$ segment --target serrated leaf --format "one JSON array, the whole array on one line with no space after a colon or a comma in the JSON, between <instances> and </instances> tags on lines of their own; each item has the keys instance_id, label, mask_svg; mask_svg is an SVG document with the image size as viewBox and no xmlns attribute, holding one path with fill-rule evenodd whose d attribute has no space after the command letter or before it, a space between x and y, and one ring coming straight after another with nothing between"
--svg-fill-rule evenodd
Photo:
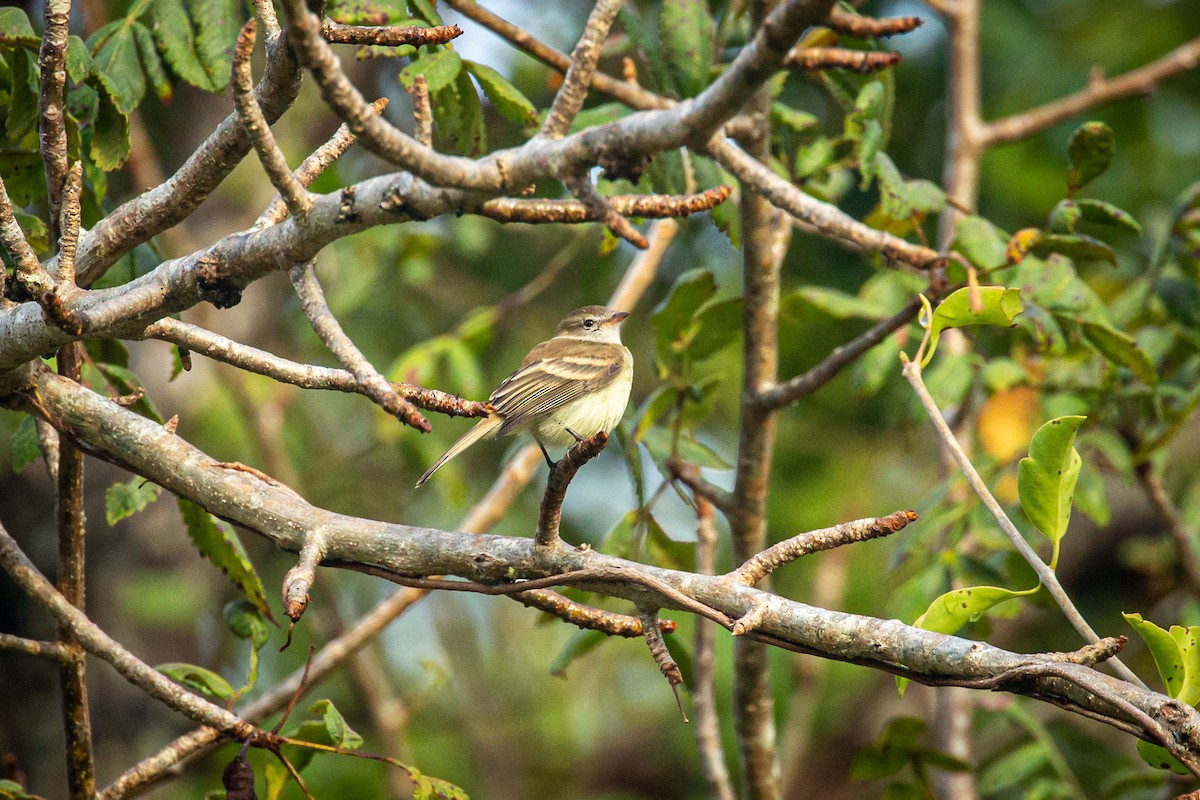
<instances>
[{"instance_id":1,"label":"serrated leaf","mask_svg":"<svg viewBox=\"0 0 1200 800\"><path fill-rule=\"evenodd\" d=\"M575 632L551 662L549 672L552 676L563 677L568 667L576 660L597 647L608 638L607 634L596 630L582 629Z\"/></svg>"},{"instance_id":2,"label":"serrated leaf","mask_svg":"<svg viewBox=\"0 0 1200 800\"><path fill-rule=\"evenodd\" d=\"M132 26L142 65L146 75L160 100L165 103L169 103L173 97L173 86L164 69L162 61L159 55L150 29L139 23L134 23Z\"/></svg>"},{"instance_id":3,"label":"serrated leaf","mask_svg":"<svg viewBox=\"0 0 1200 800\"><path fill-rule=\"evenodd\" d=\"M14 7L0 8L0 43L11 44L37 48L40 43L40 37L34 30L28 17L22 8Z\"/></svg>"},{"instance_id":4,"label":"serrated leaf","mask_svg":"<svg viewBox=\"0 0 1200 800\"><path fill-rule=\"evenodd\" d=\"M344 719L331 700L323 699L315 702L308 710L321 715L327 731L331 740L335 746L346 749L358 749L363 743L362 737L347 725Z\"/></svg>"},{"instance_id":5,"label":"serrated leaf","mask_svg":"<svg viewBox=\"0 0 1200 800\"><path fill-rule=\"evenodd\" d=\"M968 215L961 218L956 226L951 248L961 253L971 264L981 269L993 269L1008 263L1008 255L1006 249L1006 238L1003 233L987 220L981 217Z\"/></svg>"},{"instance_id":6,"label":"serrated leaf","mask_svg":"<svg viewBox=\"0 0 1200 800\"><path fill-rule=\"evenodd\" d=\"M468 72L474 77L490 103L504 116L517 125L529 126L537 123L537 110L530 100L497 71L483 64L465 59L463 63Z\"/></svg>"},{"instance_id":7,"label":"serrated leaf","mask_svg":"<svg viewBox=\"0 0 1200 800\"><path fill-rule=\"evenodd\" d=\"M155 0L152 7L153 31L158 46L171 70L186 82L207 91L217 90L196 53L195 29L182 0Z\"/></svg>"},{"instance_id":8,"label":"serrated leaf","mask_svg":"<svg viewBox=\"0 0 1200 800\"><path fill-rule=\"evenodd\" d=\"M120 111L107 91L101 89L98 93L98 104L90 151L91 158L98 168L104 171L112 171L123 165L130 152L130 132L128 116Z\"/></svg>"},{"instance_id":9,"label":"serrated leaf","mask_svg":"<svg viewBox=\"0 0 1200 800\"><path fill-rule=\"evenodd\" d=\"M444 49L424 55L403 68L399 74L399 81L407 89L412 90L416 75L424 75L429 93L433 95L452 84L463 68L463 60L455 50Z\"/></svg>"},{"instance_id":10,"label":"serrated leaf","mask_svg":"<svg viewBox=\"0 0 1200 800\"><path fill-rule=\"evenodd\" d=\"M13 432L10 447L13 473L19 473L40 456L40 447L37 432L36 421L32 415L26 414Z\"/></svg>"},{"instance_id":11,"label":"serrated leaf","mask_svg":"<svg viewBox=\"0 0 1200 800\"><path fill-rule=\"evenodd\" d=\"M121 114L127 115L137 108L145 93L145 79L139 60L134 30L129 20L120 19L106 25L94 33L89 42L93 50L93 61L94 71L100 83Z\"/></svg>"},{"instance_id":12,"label":"serrated leaf","mask_svg":"<svg viewBox=\"0 0 1200 800\"><path fill-rule=\"evenodd\" d=\"M1082 416L1065 416L1048 421L1035 433L1030 446L1030 454L1021 460L1018 466L1018 491L1022 508L1035 527L1054 544L1056 555L1059 542L1066 531L1070 518L1072 498L1082 463L1080 456L1073 446L1076 433L1086 418Z\"/></svg>"},{"instance_id":13,"label":"serrated leaf","mask_svg":"<svg viewBox=\"0 0 1200 800\"><path fill-rule=\"evenodd\" d=\"M672 78L657 39L653 35L632 4L622 2L618 15L621 27L650 64L653 83L664 89L671 86ZM652 84L649 88L655 88Z\"/></svg>"},{"instance_id":14,"label":"serrated leaf","mask_svg":"<svg viewBox=\"0 0 1200 800\"><path fill-rule=\"evenodd\" d=\"M1115 251L1107 244L1091 236L1077 233L1069 234L1052 233L1040 235L1033 245L1033 252L1043 257L1051 253L1058 253L1078 262L1097 261L1105 261L1115 266L1117 262Z\"/></svg>"},{"instance_id":15,"label":"serrated leaf","mask_svg":"<svg viewBox=\"0 0 1200 800\"><path fill-rule=\"evenodd\" d=\"M93 64L90 52L86 44L79 36L71 35L68 39L68 45L66 57L66 67L68 76L72 82L82 82L89 74L93 68Z\"/></svg>"},{"instance_id":16,"label":"serrated leaf","mask_svg":"<svg viewBox=\"0 0 1200 800\"><path fill-rule=\"evenodd\" d=\"M1068 146L1069 168L1067 179L1068 191L1072 196L1081 188L1106 171L1115 157L1115 134L1107 124L1093 121L1080 126L1072 135Z\"/></svg>"},{"instance_id":17,"label":"serrated leaf","mask_svg":"<svg viewBox=\"0 0 1200 800\"><path fill-rule=\"evenodd\" d=\"M241 28L245 20L245 4L236 0L190 0L192 13L197 29L195 40L197 58L207 74L210 87L215 91L223 91L227 85L230 77L233 51Z\"/></svg>"},{"instance_id":18,"label":"serrated leaf","mask_svg":"<svg viewBox=\"0 0 1200 800\"><path fill-rule=\"evenodd\" d=\"M12 59L10 99L7 108L6 133L10 141L18 142L33 130L36 123L39 110L38 70L34 55L24 49L16 49L12 55Z\"/></svg>"},{"instance_id":19,"label":"serrated leaf","mask_svg":"<svg viewBox=\"0 0 1200 800\"><path fill-rule=\"evenodd\" d=\"M161 487L139 476L135 476L131 481L112 484L106 491L105 499L106 521L111 527L121 520L141 511L160 496Z\"/></svg>"},{"instance_id":20,"label":"serrated leaf","mask_svg":"<svg viewBox=\"0 0 1200 800\"><path fill-rule=\"evenodd\" d=\"M977 311L971 307L971 291L969 287L964 287L950 294L937 308L928 324L929 330L928 349L920 366L925 367L932 358L942 331L946 329L977 325L996 325L1011 326L1015 317L1024 311L1019 289L996 286L978 287L978 294L981 310Z\"/></svg>"},{"instance_id":21,"label":"serrated leaf","mask_svg":"<svg viewBox=\"0 0 1200 800\"><path fill-rule=\"evenodd\" d=\"M235 691L231 684L218 674L202 667L180 662L170 662L157 665L155 669L175 681L196 692L225 701L234 699Z\"/></svg>"},{"instance_id":22,"label":"serrated leaf","mask_svg":"<svg viewBox=\"0 0 1200 800\"><path fill-rule=\"evenodd\" d=\"M707 84L712 62L713 40L713 19L705 0L663 0L659 18L659 32L663 56L675 87L683 97L696 96Z\"/></svg>"},{"instance_id":23,"label":"serrated leaf","mask_svg":"<svg viewBox=\"0 0 1200 800\"><path fill-rule=\"evenodd\" d=\"M242 544L229 524L217 519L199 506L186 499L179 498L178 503L188 534L196 548L237 585L247 599L269 619L273 619L266 598L263 586Z\"/></svg>"},{"instance_id":24,"label":"serrated leaf","mask_svg":"<svg viewBox=\"0 0 1200 800\"><path fill-rule=\"evenodd\" d=\"M978 620L989 610L999 604L1026 594L996 586L976 586L949 591L935 599L924 613L913 623L914 627L938 633L954 634L967 624Z\"/></svg>"},{"instance_id":25,"label":"serrated leaf","mask_svg":"<svg viewBox=\"0 0 1200 800\"><path fill-rule=\"evenodd\" d=\"M1139 379L1151 386L1158 384L1158 376L1154 363L1131 336L1101 323L1078 319L1085 337L1105 358L1112 362L1129 368Z\"/></svg>"},{"instance_id":26,"label":"serrated leaf","mask_svg":"<svg viewBox=\"0 0 1200 800\"><path fill-rule=\"evenodd\" d=\"M1094 223L1122 227L1137 235L1142 232L1142 227L1131 214L1109 203L1093 199L1081 199L1076 201L1083 220Z\"/></svg>"}]
</instances>

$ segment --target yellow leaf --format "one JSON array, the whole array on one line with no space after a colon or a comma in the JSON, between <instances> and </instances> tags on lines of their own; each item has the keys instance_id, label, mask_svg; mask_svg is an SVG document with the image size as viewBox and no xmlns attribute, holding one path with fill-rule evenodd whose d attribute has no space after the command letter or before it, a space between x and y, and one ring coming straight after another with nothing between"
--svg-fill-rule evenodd
<instances>
[{"instance_id":1,"label":"yellow leaf","mask_svg":"<svg viewBox=\"0 0 1200 800\"><path fill-rule=\"evenodd\" d=\"M983 450L989 455L1002 462L1009 461L1026 450L1035 428L1035 415L1037 408L1037 392L1028 386L1016 386L995 394L985 402L979 413L977 433Z\"/></svg>"}]
</instances>

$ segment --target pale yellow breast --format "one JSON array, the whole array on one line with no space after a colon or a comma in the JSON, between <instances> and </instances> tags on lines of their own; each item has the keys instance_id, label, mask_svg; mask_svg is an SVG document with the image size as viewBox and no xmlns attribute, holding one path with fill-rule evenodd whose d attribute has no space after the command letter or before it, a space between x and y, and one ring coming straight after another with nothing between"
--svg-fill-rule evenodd
<instances>
[{"instance_id":1,"label":"pale yellow breast","mask_svg":"<svg viewBox=\"0 0 1200 800\"><path fill-rule=\"evenodd\" d=\"M535 437L545 445L564 447L574 444L575 440L567 428L583 437L590 436L602 431L608 432L614 429L622 419L629 397L633 378L632 357L626 347L625 352L626 365L620 376L608 385L565 405L553 414L535 423Z\"/></svg>"}]
</instances>

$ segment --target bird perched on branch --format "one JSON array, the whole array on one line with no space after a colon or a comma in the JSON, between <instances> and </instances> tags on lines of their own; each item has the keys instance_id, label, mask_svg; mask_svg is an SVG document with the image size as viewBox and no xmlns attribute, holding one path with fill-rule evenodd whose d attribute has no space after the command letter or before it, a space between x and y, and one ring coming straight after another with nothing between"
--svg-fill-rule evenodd
<instances>
[{"instance_id":1,"label":"bird perched on branch","mask_svg":"<svg viewBox=\"0 0 1200 800\"><path fill-rule=\"evenodd\" d=\"M519 369L504 380L488 399L493 411L462 436L415 484L418 488L445 463L481 439L529 432L537 442L552 469L556 465L547 452L547 446L566 447L600 432L609 432L620 422L627 404L632 382L633 360L630 351L620 343L619 327L629 312L611 310L605 306L591 305L572 311L557 327L554 337L535 346L524 359Z\"/></svg>"}]
</instances>

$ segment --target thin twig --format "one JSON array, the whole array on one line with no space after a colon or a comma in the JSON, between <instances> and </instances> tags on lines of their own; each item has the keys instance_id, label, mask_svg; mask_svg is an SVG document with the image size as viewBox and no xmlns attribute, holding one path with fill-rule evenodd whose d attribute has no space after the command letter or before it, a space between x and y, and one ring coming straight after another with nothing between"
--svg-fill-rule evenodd
<instances>
[{"instance_id":1,"label":"thin twig","mask_svg":"<svg viewBox=\"0 0 1200 800\"><path fill-rule=\"evenodd\" d=\"M585 24L584 30L571 54L569 67L540 132L541 137L558 138L565 136L584 102L601 53L602 48L614 20L621 7L621 0L597 0Z\"/></svg>"},{"instance_id":2,"label":"thin twig","mask_svg":"<svg viewBox=\"0 0 1200 800\"><path fill-rule=\"evenodd\" d=\"M1163 485L1160 474L1152 461L1148 460L1137 465L1136 473L1145 493L1161 519L1166 525L1174 542L1178 558L1188 585L1194 595L1200 596L1200 549L1197 545L1195 536Z\"/></svg>"},{"instance_id":3,"label":"thin twig","mask_svg":"<svg viewBox=\"0 0 1200 800\"><path fill-rule=\"evenodd\" d=\"M703 499L721 511L727 516L732 512L734 500L731 493L711 483L703 478L699 467L671 456L666 462L666 466L672 477L678 480L690 489L696 497Z\"/></svg>"},{"instance_id":4,"label":"thin twig","mask_svg":"<svg viewBox=\"0 0 1200 800\"><path fill-rule=\"evenodd\" d=\"M843 523L829 528L803 533L780 542L754 555L731 573L730 577L752 586L779 567L809 554L868 540L888 536L900 531L918 518L917 512L910 510L896 511L887 517L862 519Z\"/></svg>"},{"instance_id":5,"label":"thin twig","mask_svg":"<svg viewBox=\"0 0 1200 800\"><path fill-rule=\"evenodd\" d=\"M830 14L826 25L837 33L861 39L887 37L912 31L923 24L923 20L916 16L910 16L883 18L874 18L851 13L836 5Z\"/></svg>"},{"instance_id":6,"label":"thin twig","mask_svg":"<svg viewBox=\"0 0 1200 800\"><path fill-rule=\"evenodd\" d=\"M462 29L456 25L448 25L427 27L413 26L369 26L347 25L326 18L321 21L321 34L329 43L342 43L358 45L375 45L390 46L411 45L417 47L427 45L444 44L463 34Z\"/></svg>"},{"instance_id":7,"label":"thin twig","mask_svg":"<svg viewBox=\"0 0 1200 800\"><path fill-rule=\"evenodd\" d=\"M535 608L582 629L596 630L612 636L634 638L643 637L643 622L641 618L600 609L574 601L559 593L548 589L534 589L509 595L513 599L530 608ZM677 626L673 620L658 620L661 633L673 633Z\"/></svg>"},{"instance_id":8,"label":"thin twig","mask_svg":"<svg viewBox=\"0 0 1200 800\"><path fill-rule=\"evenodd\" d=\"M284 199L292 216L300 220L306 218L312 206L312 201L305 189L294 176L276 141L272 131L254 96L250 60L255 41L256 20L252 18L245 23L238 37L233 58L229 91L241 117L247 133L272 184Z\"/></svg>"},{"instance_id":9,"label":"thin twig","mask_svg":"<svg viewBox=\"0 0 1200 800\"><path fill-rule=\"evenodd\" d=\"M1100 638L1082 616L1059 582L1056 574L1038 555L1020 533L996 500L964 452L923 382L919 366L901 353L903 364L902 373L912 387L944 445L953 457L970 485L1017 551L1036 573L1038 578L1072 625L1089 642L1095 644ZM1144 683L1116 657L1108 661L1122 678L1140 687L1145 687Z\"/></svg>"},{"instance_id":10,"label":"thin twig","mask_svg":"<svg viewBox=\"0 0 1200 800\"><path fill-rule=\"evenodd\" d=\"M898 64L901 60L900 53L892 51L872 51L854 50L838 47L817 47L798 47L789 52L784 63L789 68L813 71L832 69L843 69L863 74L884 69Z\"/></svg>"},{"instance_id":11,"label":"thin twig","mask_svg":"<svg viewBox=\"0 0 1200 800\"><path fill-rule=\"evenodd\" d=\"M615 235L629 242L640 249L647 249L648 242L626 217L614 208L599 192L589 178L585 175L562 178L562 182L581 202L590 218L600 220Z\"/></svg>"},{"instance_id":12,"label":"thin twig","mask_svg":"<svg viewBox=\"0 0 1200 800\"><path fill-rule=\"evenodd\" d=\"M68 150L65 107L66 67L71 0L47 0L44 7L44 28L38 59L40 70L40 113L39 130L40 148L45 170L49 211L49 237L52 242L59 237L60 208L65 185L68 179Z\"/></svg>"},{"instance_id":13,"label":"thin twig","mask_svg":"<svg viewBox=\"0 0 1200 800\"><path fill-rule=\"evenodd\" d=\"M426 146L433 146L433 114L430 102L427 82L423 74L419 74L414 77L413 85L409 92L413 98L415 135L418 142Z\"/></svg>"},{"instance_id":14,"label":"thin twig","mask_svg":"<svg viewBox=\"0 0 1200 800\"><path fill-rule=\"evenodd\" d=\"M71 663L73 659L67 648L62 642L40 641L0 632L0 650L26 654L61 664Z\"/></svg>"},{"instance_id":15,"label":"thin twig","mask_svg":"<svg viewBox=\"0 0 1200 800\"><path fill-rule=\"evenodd\" d=\"M428 432L432 427L409 400L399 395L388 381L374 369L341 327L329 308L311 262L294 266L288 274L300 299L302 307L314 330L342 365L354 375L377 404L402 422L423 432Z\"/></svg>"},{"instance_id":16,"label":"thin twig","mask_svg":"<svg viewBox=\"0 0 1200 800\"><path fill-rule=\"evenodd\" d=\"M0 242L11 257L15 268L17 284L25 286L30 293L35 295L47 287L50 281L37 256L25 236L16 219L14 207L5 187L2 177L0 177Z\"/></svg>"},{"instance_id":17,"label":"thin twig","mask_svg":"<svg viewBox=\"0 0 1200 800\"><path fill-rule=\"evenodd\" d=\"M681 670L670 654L661 632L658 614L656 610L643 610L640 614L644 638L651 654L664 677L668 680L674 695L681 716L685 724L689 722L677 687L684 682Z\"/></svg>"},{"instance_id":18,"label":"thin twig","mask_svg":"<svg viewBox=\"0 0 1200 800\"><path fill-rule=\"evenodd\" d=\"M607 444L609 436L606 432L601 431L573 445L557 463L550 473L540 509L535 541L539 546L546 547L557 546L559 542L559 528L561 520L562 506L568 486L582 466L599 454Z\"/></svg>"},{"instance_id":19,"label":"thin twig","mask_svg":"<svg viewBox=\"0 0 1200 800\"><path fill-rule=\"evenodd\" d=\"M483 203L477 213L500 222L544 223L580 223L590 221L605 221L608 209L576 200L497 198ZM619 215L656 219L686 216L710 210L726 200L732 191L730 186L719 186L697 194L687 195L619 195L603 198L605 204Z\"/></svg>"}]
</instances>

